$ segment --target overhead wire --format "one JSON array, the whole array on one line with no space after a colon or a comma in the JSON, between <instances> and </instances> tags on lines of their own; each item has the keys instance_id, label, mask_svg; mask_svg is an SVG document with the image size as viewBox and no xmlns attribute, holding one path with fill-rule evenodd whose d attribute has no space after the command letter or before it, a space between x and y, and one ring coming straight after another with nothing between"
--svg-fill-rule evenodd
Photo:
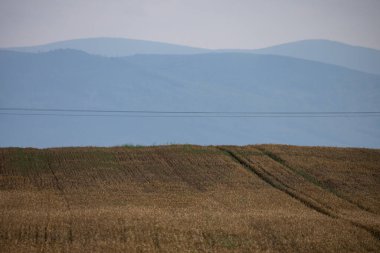
<instances>
[{"instance_id":1,"label":"overhead wire","mask_svg":"<svg viewBox=\"0 0 380 253\"><path fill-rule=\"evenodd\" d=\"M142 110L110 110L88 109L74 109L52 108L33 108L11 107L0 107L0 111L11 111L11 113L2 113L8 115L12 114L19 115L50 115L54 116L59 114L46 113L42 114L32 113L29 114L25 113L13 113L14 111L35 112L40 112L79 113L91 113L91 115L95 115L95 113L100 113L107 114L111 113L124 114L179 114L213 114L227 116L232 116L238 114L243 116L246 115L376 115L380 114L380 111L176 111ZM89 114L65 114L68 116L80 115L84 116ZM58 115L64 115L63 113ZM112 114L116 116L118 115Z\"/></svg>"},{"instance_id":2,"label":"overhead wire","mask_svg":"<svg viewBox=\"0 0 380 253\"><path fill-rule=\"evenodd\" d=\"M0 115L9 116L44 116L67 117L114 117L137 118L347 118L380 117L380 112L373 112L375 111L367 112L359 111L353 112L314 112L271 112L241 112L203 111L205 112L197 111L154 111L144 110L140 111L120 110L99 110L65 109L53 109L31 108L0 108Z\"/></svg>"}]
</instances>

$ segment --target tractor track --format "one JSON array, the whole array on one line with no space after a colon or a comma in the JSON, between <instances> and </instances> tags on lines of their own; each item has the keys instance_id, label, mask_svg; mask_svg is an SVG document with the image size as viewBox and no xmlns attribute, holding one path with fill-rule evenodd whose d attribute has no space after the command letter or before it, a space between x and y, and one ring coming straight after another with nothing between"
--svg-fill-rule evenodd
<instances>
[{"instance_id":1,"label":"tractor track","mask_svg":"<svg viewBox=\"0 0 380 253\"><path fill-rule=\"evenodd\" d=\"M290 172L295 173L303 178L310 183L324 191L327 191L335 196L345 202L347 202L355 206L363 211L369 212L373 214L377 214L372 211L349 199L344 197L337 193L328 189L327 189L321 185L316 183L317 179L316 180L313 176L309 175L310 176L309 178L305 176L306 175L300 173L294 168L290 166L282 159L275 154L261 147L255 147L255 149L257 149L274 162L279 164ZM314 180L309 180L311 176Z\"/></svg>"},{"instance_id":2,"label":"tractor track","mask_svg":"<svg viewBox=\"0 0 380 253\"><path fill-rule=\"evenodd\" d=\"M53 168L50 160L47 155L47 160L46 158L48 168L51 173L52 173L55 184L56 189L58 189L59 193L59 194L63 199L65 204L66 210L69 214L69 231L68 238L71 243L73 240L73 232L72 230L73 224L72 209L69 201L63 187L60 182L60 181Z\"/></svg>"},{"instance_id":3,"label":"tractor track","mask_svg":"<svg viewBox=\"0 0 380 253\"><path fill-rule=\"evenodd\" d=\"M316 204L315 202L310 200L310 197L301 196L305 195L292 188L264 169L265 168L256 162L254 166L244 158L241 157L233 151L227 148L223 147L218 147L218 149L227 154L237 163L244 168L249 172L254 174L262 180L279 191L283 192L292 198L297 200L305 206L317 212L334 219L339 219L343 221L347 222L358 228L362 229L371 234L376 240L380 241L380 231L366 225L353 221L348 218L344 217L338 213L333 211L331 208L320 203Z\"/></svg>"}]
</instances>

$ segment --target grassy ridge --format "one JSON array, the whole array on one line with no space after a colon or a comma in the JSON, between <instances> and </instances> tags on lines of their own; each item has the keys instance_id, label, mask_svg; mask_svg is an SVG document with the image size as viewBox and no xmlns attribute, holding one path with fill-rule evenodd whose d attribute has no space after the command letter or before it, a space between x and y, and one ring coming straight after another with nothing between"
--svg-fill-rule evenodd
<instances>
[{"instance_id":1,"label":"grassy ridge","mask_svg":"<svg viewBox=\"0 0 380 253\"><path fill-rule=\"evenodd\" d=\"M368 252L380 250L380 198L378 194L380 186L380 150L282 146L277 145L205 147L186 145L172 145L155 147L74 148L42 149L22 149L18 148L0 149L0 251L7 252L250 252Z\"/></svg>"}]
</instances>

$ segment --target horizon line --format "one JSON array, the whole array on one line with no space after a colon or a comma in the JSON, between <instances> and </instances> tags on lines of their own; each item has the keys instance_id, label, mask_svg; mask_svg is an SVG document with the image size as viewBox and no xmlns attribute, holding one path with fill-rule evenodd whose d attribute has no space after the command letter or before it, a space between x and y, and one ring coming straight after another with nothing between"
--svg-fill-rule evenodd
<instances>
[{"instance_id":1,"label":"horizon line","mask_svg":"<svg viewBox=\"0 0 380 253\"><path fill-rule=\"evenodd\" d=\"M166 41L154 40L143 39L127 37L109 36L99 36L97 37L81 37L50 41L51 42L45 42L37 44L26 45L10 46L0 46L0 49L10 49L25 48L34 47L45 46L58 43L83 40L104 39L115 39L136 41L156 43L165 44L175 46L179 46L192 48L196 49L213 51L230 50L257 50L269 48L283 45L295 43L309 41L323 41L336 43L343 44L348 46L364 48L369 49L376 50L380 51L380 46L379 48L375 48L367 46L355 44L352 44L348 42L339 41L330 39L322 38L317 38L294 40L286 41L274 44L271 44L264 47L253 48L243 47L228 47L212 48L198 47L193 45L181 44Z\"/></svg>"}]
</instances>

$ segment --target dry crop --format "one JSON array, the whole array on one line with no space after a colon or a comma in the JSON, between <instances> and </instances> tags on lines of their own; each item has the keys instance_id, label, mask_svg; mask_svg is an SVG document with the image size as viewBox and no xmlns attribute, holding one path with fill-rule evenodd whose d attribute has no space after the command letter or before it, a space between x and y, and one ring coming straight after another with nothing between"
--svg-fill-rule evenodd
<instances>
[{"instance_id":1,"label":"dry crop","mask_svg":"<svg viewBox=\"0 0 380 253\"><path fill-rule=\"evenodd\" d=\"M0 252L375 252L380 250L380 150L283 146L277 145L203 147L187 145L173 145L154 147L76 148L38 149L7 148L0 151Z\"/></svg>"}]
</instances>

